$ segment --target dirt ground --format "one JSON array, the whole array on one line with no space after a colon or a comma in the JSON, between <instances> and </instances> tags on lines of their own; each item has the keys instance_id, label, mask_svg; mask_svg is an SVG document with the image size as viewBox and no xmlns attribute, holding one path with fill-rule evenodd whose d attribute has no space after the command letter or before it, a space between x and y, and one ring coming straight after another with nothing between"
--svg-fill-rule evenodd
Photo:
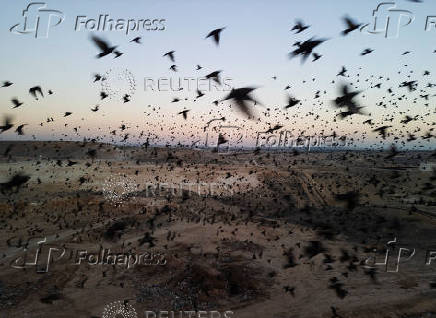
<instances>
[{"instance_id":1,"label":"dirt ground","mask_svg":"<svg viewBox=\"0 0 436 318\"><path fill-rule=\"evenodd\" d=\"M135 307L138 317L145 317L144 311L232 311L233 318L257 317L436 317L436 173L420 168L422 164L436 161L430 152L407 152L388 160L383 152L286 153L244 152L225 154L202 150L151 148L117 148L112 145L50 142L14 143L8 156L0 159L0 182L4 183L17 173L30 176L30 180L20 188L0 194L0 317L103 317L105 306L118 300ZM142 264L96 263L82 255L99 254L104 248L121 255L145 255ZM12 143L1 142L0 154ZM354 197L343 200L341 194L355 193ZM382 266L387 250L389 254L387 266ZM401 262L395 263L401 250Z\"/></svg>"}]
</instances>

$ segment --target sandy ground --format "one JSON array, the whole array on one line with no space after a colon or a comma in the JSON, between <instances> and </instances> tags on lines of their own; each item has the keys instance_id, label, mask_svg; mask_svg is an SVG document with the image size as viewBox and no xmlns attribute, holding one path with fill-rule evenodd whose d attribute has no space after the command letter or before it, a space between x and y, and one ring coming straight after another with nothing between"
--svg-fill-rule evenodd
<instances>
[{"instance_id":1,"label":"sandy ground","mask_svg":"<svg viewBox=\"0 0 436 318\"><path fill-rule=\"evenodd\" d=\"M105 306L114 301L124 301L136 309L137 317L145 317L145 310L161 311L200 310L225 312L232 311L232 317L334 317L332 306L339 317L436 317L436 265L436 259L427 266L428 251L436 251L436 194L434 173L418 169L421 163L436 161L428 152L402 153L392 159L385 159L386 154L373 152L327 153L240 153L223 155L207 151L179 149L118 149L108 145L60 143L17 143L0 162L0 182L7 182L11 176L19 172L31 176L30 180L15 193L0 194L0 317L103 317ZM152 255L147 264L122 265L94 264L84 259L77 265L80 250L98 254L104 247L115 253L143 254ZM356 207L350 208L335 196L350 191L360 192ZM416 253L396 271L395 261L401 247ZM388 269L371 261L383 262L387 242L396 239L396 244L390 246ZM37 241L45 238L36 266L31 264L37 251ZM9 145L0 142L0 154ZM93 157L86 154L89 149L97 149ZM75 163L68 167L68 159Z\"/></svg>"}]
</instances>

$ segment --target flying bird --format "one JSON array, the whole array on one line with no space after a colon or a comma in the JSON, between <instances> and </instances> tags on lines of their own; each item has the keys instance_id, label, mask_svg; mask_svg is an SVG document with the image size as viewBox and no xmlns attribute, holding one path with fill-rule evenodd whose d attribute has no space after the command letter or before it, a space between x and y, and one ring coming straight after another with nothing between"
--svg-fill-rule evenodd
<instances>
[{"instance_id":1,"label":"flying bird","mask_svg":"<svg viewBox=\"0 0 436 318\"><path fill-rule=\"evenodd\" d=\"M217 46L219 45L220 40L220 36L221 32L226 28L224 26L223 28L219 28L211 31L206 37L206 39L210 37L213 37L213 39Z\"/></svg>"},{"instance_id":2,"label":"flying bird","mask_svg":"<svg viewBox=\"0 0 436 318\"><path fill-rule=\"evenodd\" d=\"M99 48L101 52L95 57L100 58L113 53L115 54L115 52L114 52L117 47L118 46L111 46L110 43L92 34L91 39L98 48Z\"/></svg>"},{"instance_id":3,"label":"flying bird","mask_svg":"<svg viewBox=\"0 0 436 318\"><path fill-rule=\"evenodd\" d=\"M98 81L102 80L102 75L96 73L95 75L94 73L94 83Z\"/></svg>"},{"instance_id":4,"label":"flying bird","mask_svg":"<svg viewBox=\"0 0 436 318\"><path fill-rule=\"evenodd\" d=\"M12 119L11 117L7 116L6 117L5 115L3 124L4 125L0 126L0 133L2 133L10 129L15 125L11 123Z\"/></svg>"},{"instance_id":5,"label":"flying bird","mask_svg":"<svg viewBox=\"0 0 436 318\"><path fill-rule=\"evenodd\" d=\"M345 36L354 31L363 25L355 22L352 18L348 17L344 17L343 20L347 26L347 27L343 32L342 30L342 35Z\"/></svg>"},{"instance_id":6,"label":"flying bird","mask_svg":"<svg viewBox=\"0 0 436 318\"><path fill-rule=\"evenodd\" d=\"M380 136L381 135L383 139L386 139L387 133L387 129L393 127L391 126L385 126L387 125L383 126L377 128L372 131L374 132L378 132Z\"/></svg>"},{"instance_id":7,"label":"flying bird","mask_svg":"<svg viewBox=\"0 0 436 318\"><path fill-rule=\"evenodd\" d=\"M236 104L240 111L247 115L249 118L253 117L253 116L252 112L247 103L247 101L251 101L255 103L255 104L259 103L249 94L257 88L247 87L243 87L245 88L232 89L230 92L223 100L233 100Z\"/></svg>"},{"instance_id":8,"label":"flying bird","mask_svg":"<svg viewBox=\"0 0 436 318\"><path fill-rule=\"evenodd\" d=\"M34 86L29 89L29 93L37 100L38 100L37 92L38 93L42 96L40 97L44 97L42 90L40 86Z\"/></svg>"},{"instance_id":9,"label":"flying bird","mask_svg":"<svg viewBox=\"0 0 436 318\"><path fill-rule=\"evenodd\" d=\"M20 125L19 125L15 131L18 135L24 135L23 128L28 124L22 124Z\"/></svg>"},{"instance_id":10,"label":"flying bird","mask_svg":"<svg viewBox=\"0 0 436 318\"><path fill-rule=\"evenodd\" d=\"M343 111L338 114L343 120L346 117L356 114L362 114L361 109L365 107L359 105L353 100L359 93L360 95L360 91L353 92L349 92L348 86L343 84L341 90L343 95L339 97L338 97L334 100L335 106L339 108L345 107L348 109L345 111Z\"/></svg>"},{"instance_id":11,"label":"flying bird","mask_svg":"<svg viewBox=\"0 0 436 318\"><path fill-rule=\"evenodd\" d=\"M297 99L291 96L288 96L288 104L283 108L286 109L287 109L292 107L300 103L300 100Z\"/></svg>"},{"instance_id":12,"label":"flying bird","mask_svg":"<svg viewBox=\"0 0 436 318\"><path fill-rule=\"evenodd\" d=\"M365 49L361 54L361 56L364 56L369 54L373 52L375 50L373 50L369 48Z\"/></svg>"},{"instance_id":13,"label":"flying bird","mask_svg":"<svg viewBox=\"0 0 436 318\"><path fill-rule=\"evenodd\" d=\"M19 107L24 104L22 102L18 102L20 101L16 98L14 98L11 100L14 105L15 106L11 108L14 109Z\"/></svg>"},{"instance_id":14,"label":"flying bird","mask_svg":"<svg viewBox=\"0 0 436 318\"><path fill-rule=\"evenodd\" d=\"M219 75L222 71L215 71L205 76L206 79L212 79L217 83L221 85L221 83Z\"/></svg>"},{"instance_id":15,"label":"flying bird","mask_svg":"<svg viewBox=\"0 0 436 318\"><path fill-rule=\"evenodd\" d=\"M301 42L297 42L293 45L299 47L293 51L289 53L289 57L292 58L296 56L301 55L302 57L302 62L305 62L307 59L312 53L314 48L326 41L327 40L323 39L316 40L312 38L302 43Z\"/></svg>"},{"instance_id":16,"label":"flying bird","mask_svg":"<svg viewBox=\"0 0 436 318\"><path fill-rule=\"evenodd\" d=\"M13 85L13 83L9 81L5 81L2 83L2 87L8 87L12 85Z\"/></svg>"},{"instance_id":17,"label":"flying bird","mask_svg":"<svg viewBox=\"0 0 436 318\"><path fill-rule=\"evenodd\" d=\"M139 44L143 43L141 41L142 37L136 37L129 42L135 42Z\"/></svg>"},{"instance_id":18,"label":"flying bird","mask_svg":"<svg viewBox=\"0 0 436 318\"><path fill-rule=\"evenodd\" d=\"M312 62L314 62L318 60L322 57L322 55L315 53L312 54L313 58Z\"/></svg>"},{"instance_id":19,"label":"flying bird","mask_svg":"<svg viewBox=\"0 0 436 318\"><path fill-rule=\"evenodd\" d=\"M301 33L302 32L310 27L309 25L305 25L303 21L299 20L297 20L295 25L294 26L291 30L292 31L296 30L295 34Z\"/></svg>"},{"instance_id":20,"label":"flying bird","mask_svg":"<svg viewBox=\"0 0 436 318\"><path fill-rule=\"evenodd\" d=\"M184 110L178 113L180 116L180 114L184 116L183 117L186 121L187 117L187 113L191 110Z\"/></svg>"},{"instance_id":21,"label":"flying bird","mask_svg":"<svg viewBox=\"0 0 436 318\"><path fill-rule=\"evenodd\" d=\"M168 56L171 61L174 62L175 62L175 58L174 55L175 51L173 50L174 51L170 51L164 54L163 57Z\"/></svg>"}]
</instances>

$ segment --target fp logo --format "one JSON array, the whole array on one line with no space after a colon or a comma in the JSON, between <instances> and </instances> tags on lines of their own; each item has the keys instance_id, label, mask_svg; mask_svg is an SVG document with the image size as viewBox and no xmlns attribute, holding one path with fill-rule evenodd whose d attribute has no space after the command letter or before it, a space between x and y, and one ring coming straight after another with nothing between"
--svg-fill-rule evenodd
<instances>
[{"instance_id":1,"label":"fp logo","mask_svg":"<svg viewBox=\"0 0 436 318\"><path fill-rule=\"evenodd\" d=\"M34 34L35 38L47 38L49 31L50 27L56 26L63 22L64 18L64 14L60 11L47 9L47 4L42 2L35 2L29 4L22 14L24 18L23 24L18 23L10 28L10 32L17 34ZM21 30L19 28L21 24Z\"/></svg>"},{"instance_id":2,"label":"fp logo","mask_svg":"<svg viewBox=\"0 0 436 318\"><path fill-rule=\"evenodd\" d=\"M225 151L230 152L231 148L236 147L242 147L242 140L244 136L242 128L238 126L226 125L222 125L209 128L209 126L204 127L204 131L208 130L206 133L205 148L215 148L218 152L220 148Z\"/></svg>"},{"instance_id":3,"label":"fp logo","mask_svg":"<svg viewBox=\"0 0 436 318\"><path fill-rule=\"evenodd\" d=\"M411 24L415 20L414 16L411 11L396 9L396 4L393 2L385 2L378 5L377 9L373 11L373 24L367 24L361 27L361 32L364 32L368 34L384 34L385 38L399 38L400 28L401 28Z\"/></svg>"}]
</instances>

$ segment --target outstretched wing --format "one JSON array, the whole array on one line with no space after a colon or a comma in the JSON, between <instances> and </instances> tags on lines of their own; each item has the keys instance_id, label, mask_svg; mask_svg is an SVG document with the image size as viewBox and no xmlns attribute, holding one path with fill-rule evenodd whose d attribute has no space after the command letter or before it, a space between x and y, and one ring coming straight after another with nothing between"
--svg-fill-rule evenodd
<instances>
[{"instance_id":1,"label":"outstretched wing","mask_svg":"<svg viewBox=\"0 0 436 318\"><path fill-rule=\"evenodd\" d=\"M108 43L94 35L91 38L94 43L99 47L101 51L107 51L109 50L109 46Z\"/></svg>"}]
</instances>

